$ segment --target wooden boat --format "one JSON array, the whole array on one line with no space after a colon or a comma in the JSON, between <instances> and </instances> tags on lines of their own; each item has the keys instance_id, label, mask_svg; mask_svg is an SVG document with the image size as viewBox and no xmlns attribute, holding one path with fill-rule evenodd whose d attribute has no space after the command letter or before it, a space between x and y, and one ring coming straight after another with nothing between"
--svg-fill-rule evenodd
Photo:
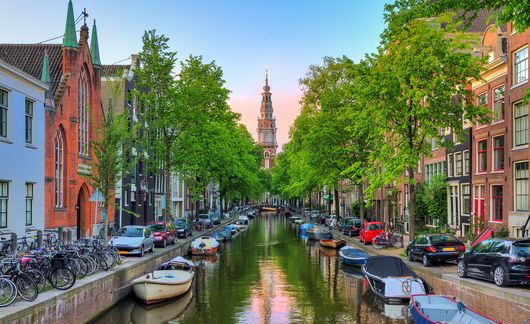
<instances>
[{"instance_id":1,"label":"wooden boat","mask_svg":"<svg viewBox=\"0 0 530 324\"><path fill-rule=\"evenodd\" d=\"M410 296L416 294L426 294L426 286L422 279L417 276L414 272L407 267L401 258L390 256L373 256L368 258L362 269L363 273L367 278L373 292L380 298L387 302L402 302L410 299Z\"/></svg>"},{"instance_id":2,"label":"wooden boat","mask_svg":"<svg viewBox=\"0 0 530 324\"><path fill-rule=\"evenodd\" d=\"M321 239L319 242L321 246L322 246L334 249L338 249L346 245L346 242L344 240L332 239Z\"/></svg>"},{"instance_id":3,"label":"wooden boat","mask_svg":"<svg viewBox=\"0 0 530 324\"><path fill-rule=\"evenodd\" d=\"M462 303L455 300L447 296L437 295L411 295L409 306L410 313L414 320L418 324L445 323L460 323L483 324L494 324L499 322L477 312L469 308Z\"/></svg>"},{"instance_id":4,"label":"wooden boat","mask_svg":"<svg viewBox=\"0 0 530 324\"><path fill-rule=\"evenodd\" d=\"M307 229L307 238L310 240L316 240L331 239L331 232L327 229L323 227L318 226L314 226Z\"/></svg>"},{"instance_id":5,"label":"wooden boat","mask_svg":"<svg viewBox=\"0 0 530 324\"><path fill-rule=\"evenodd\" d=\"M339 250L339 255L341 260L344 264L358 266L365 264L369 255L368 253L359 249L354 248L350 246L345 246Z\"/></svg>"},{"instance_id":6,"label":"wooden boat","mask_svg":"<svg viewBox=\"0 0 530 324\"><path fill-rule=\"evenodd\" d=\"M196 238L191 244L191 251L193 255L212 255L217 253L219 245L219 242L213 238L208 236L201 236L203 237Z\"/></svg>"},{"instance_id":7,"label":"wooden boat","mask_svg":"<svg viewBox=\"0 0 530 324\"><path fill-rule=\"evenodd\" d=\"M123 314L130 314L130 319L133 324L158 323L166 323L177 318L181 314L182 314L192 300L193 294L193 289L190 289L184 294L176 299L163 302L153 305L148 305L141 303L135 303L131 312L124 312Z\"/></svg>"},{"instance_id":8,"label":"wooden boat","mask_svg":"<svg viewBox=\"0 0 530 324\"><path fill-rule=\"evenodd\" d=\"M140 277L132 281L133 286L133 290L138 298L149 304L177 297L185 293L190 289L194 275L194 271L182 270L156 270L151 273Z\"/></svg>"}]
</instances>

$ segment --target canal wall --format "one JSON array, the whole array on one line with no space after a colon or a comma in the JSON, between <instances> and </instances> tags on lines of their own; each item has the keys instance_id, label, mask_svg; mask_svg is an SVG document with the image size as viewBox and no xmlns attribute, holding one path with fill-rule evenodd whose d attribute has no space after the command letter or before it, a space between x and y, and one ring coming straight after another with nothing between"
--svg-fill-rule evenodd
<instances>
[{"instance_id":1,"label":"canal wall","mask_svg":"<svg viewBox=\"0 0 530 324\"><path fill-rule=\"evenodd\" d=\"M410 262L405 259L405 263L423 279L432 288L434 293L451 296L462 302L469 307L503 323L510 324L521 323L530 324L530 289L518 287L499 287L494 284L485 281L468 278L464 279L460 278L456 273L452 273L445 271L441 267L435 266L427 268L418 262ZM349 237L335 231L332 233L335 237L343 239L349 243L373 255L386 255L401 256L398 254L404 250L388 249L376 250L370 245L365 245Z\"/></svg>"},{"instance_id":2,"label":"canal wall","mask_svg":"<svg viewBox=\"0 0 530 324\"><path fill-rule=\"evenodd\" d=\"M84 323L95 318L132 292L131 281L139 276L157 269L160 264L180 255L186 254L188 244L196 237L210 233L236 219L230 219L206 232L198 233L192 237L184 240L179 240L176 245L162 249L156 249L155 253L149 254L142 258L128 257L125 262L109 271L100 273L78 280L72 288L66 291L52 290L40 294L34 302L19 301L5 308L0 308L0 323L13 323L17 324L36 323Z\"/></svg>"}]
</instances>

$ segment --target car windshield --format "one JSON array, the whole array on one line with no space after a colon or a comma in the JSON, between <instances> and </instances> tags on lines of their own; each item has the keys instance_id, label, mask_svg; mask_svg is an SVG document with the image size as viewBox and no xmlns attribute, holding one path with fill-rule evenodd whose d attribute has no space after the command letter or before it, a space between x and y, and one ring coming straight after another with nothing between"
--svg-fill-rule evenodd
<instances>
[{"instance_id":1,"label":"car windshield","mask_svg":"<svg viewBox=\"0 0 530 324\"><path fill-rule=\"evenodd\" d=\"M354 219L350 218L349 219L347 218L345 219L344 220L344 224L347 225L353 225L354 223Z\"/></svg>"},{"instance_id":2,"label":"car windshield","mask_svg":"<svg viewBox=\"0 0 530 324\"><path fill-rule=\"evenodd\" d=\"M436 244L446 242L458 242L458 240L455 236L451 235L443 235L439 236L431 236L430 239L432 244Z\"/></svg>"},{"instance_id":3,"label":"car windshield","mask_svg":"<svg viewBox=\"0 0 530 324\"><path fill-rule=\"evenodd\" d=\"M179 220L175 222L176 226L186 226L186 221L183 220Z\"/></svg>"},{"instance_id":4,"label":"car windshield","mask_svg":"<svg viewBox=\"0 0 530 324\"><path fill-rule=\"evenodd\" d=\"M207 214L200 214L199 217L201 219L209 219L209 215Z\"/></svg>"},{"instance_id":5,"label":"car windshield","mask_svg":"<svg viewBox=\"0 0 530 324\"><path fill-rule=\"evenodd\" d=\"M382 229L382 225L380 224L368 224L367 226L367 230L378 230Z\"/></svg>"},{"instance_id":6,"label":"car windshield","mask_svg":"<svg viewBox=\"0 0 530 324\"><path fill-rule=\"evenodd\" d=\"M151 230L155 232L161 232L165 230L165 225L159 224L153 224L146 226Z\"/></svg>"},{"instance_id":7,"label":"car windshield","mask_svg":"<svg viewBox=\"0 0 530 324\"><path fill-rule=\"evenodd\" d=\"M116 236L129 237L142 237L143 235L143 228L139 227L122 227L116 234Z\"/></svg>"},{"instance_id":8,"label":"car windshield","mask_svg":"<svg viewBox=\"0 0 530 324\"><path fill-rule=\"evenodd\" d=\"M513 244L514 248L514 251L516 255L523 255L530 256L530 242L517 242Z\"/></svg>"}]
</instances>

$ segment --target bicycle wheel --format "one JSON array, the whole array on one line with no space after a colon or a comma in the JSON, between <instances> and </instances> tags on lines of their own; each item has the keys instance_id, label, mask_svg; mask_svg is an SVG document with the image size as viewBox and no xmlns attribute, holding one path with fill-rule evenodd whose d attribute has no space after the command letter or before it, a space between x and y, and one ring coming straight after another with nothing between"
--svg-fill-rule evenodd
<instances>
[{"instance_id":1,"label":"bicycle wheel","mask_svg":"<svg viewBox=\"0 0 530 324\"><path fill-rule=\"evenodd\" d=\"M4 307L9 305L15 301L17 294L17 289L15 284L10 280L6 278L0 278L0 307Z\"/></svg>"},{"instance_id":2,"label":"bicycle wheel","mask_svg":"<svg viewBox=\"0 0 530 324\"><path fill-rule=\"evenodd\" d=\"M108 269L110 268L104 253L98 253L96 258L99 269L106 271L110 270Z\"/></svg>"},{"instance_id":3,"label":"bicycle wheel","mask_svg":"<svg viewBox=\"0 0 530 324\"><path fill-rule=\"evenodd\" d=\"M373 247L378 250L382 248L383 246L379 244L379 240L375 239L373 239L372 242Z\"/></svg>"},{"instance_id":4,"label":"bicycle wheel","mask_svg":"<svg viewBox=\"0 0 530 324\"><path fill-rule=\"evenodd\" d=\"M80 265L78 260L73 258L69 258L67 262L66 261L66 266L73 272L76 277L80 274L81 268L80 270Z\"/></svg>"},{"instance_id":5,"label":"bicycle wheel","mask_svg":"<svg viewBox=\"0 0 530 324\"><path fill-rule=\"evenodd\" d=\"M18 294L22 299L28 301L32 301L36 299L39 291L37 285L31 277L27 274L21 273L15 278L15 282Z\"/></svg>"},{"instance_id":6,"label":"bicycle wheel","mask_svg":"<svg viewBox=\"0 0 530 324\"><path fill-rule=\"evenodd\" d=\"M66 290L70 288L75 284L76 278L74 273L71 269L67 268L56 268L51 270L49 277L49 281L54 288L61 290Z\"/></svg>"},{"instance_id":7,"label":"bicycle wheel","mask_svg":"<svg viewBox=\"0 0 530 324\"><path fill-rule=\"evenodd\" d=\"M39 292L42 292L47 283L44 273L37 269L28 269L23 272L31 276L33 280L36 284Z\"/></svg>"},{"instance_id":8,"label":"bicycle wheel","mask_svg":"<svg viewBox=\"0 0 530 324\"><path fill-rule=\"evenodd\" d=\"M403 245L403 241L402 237L395 237L392 239L392 243L393 247L397 248L401 248L405 245Z\"/></svg>"}]
</instances>

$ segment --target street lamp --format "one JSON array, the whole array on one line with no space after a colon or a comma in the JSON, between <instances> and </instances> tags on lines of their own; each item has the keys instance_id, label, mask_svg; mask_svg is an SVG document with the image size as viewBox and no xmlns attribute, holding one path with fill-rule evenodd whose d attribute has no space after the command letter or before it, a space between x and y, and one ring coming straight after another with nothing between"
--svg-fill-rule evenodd
<instances>
[{"instance_id":1,"label":"street lamp","mask_svg":"<svg viewBox=\"0 0 530 324\"><path fill-rule=\"evenodd\" d=\"M141 194L140 201L142 204L142 211L143 225L146 225L147 221L145 203L145 196L146 192L148 189L147 181L145 177L141 180L140 184L140 188Z\"/></svg>"}]
</instances>

